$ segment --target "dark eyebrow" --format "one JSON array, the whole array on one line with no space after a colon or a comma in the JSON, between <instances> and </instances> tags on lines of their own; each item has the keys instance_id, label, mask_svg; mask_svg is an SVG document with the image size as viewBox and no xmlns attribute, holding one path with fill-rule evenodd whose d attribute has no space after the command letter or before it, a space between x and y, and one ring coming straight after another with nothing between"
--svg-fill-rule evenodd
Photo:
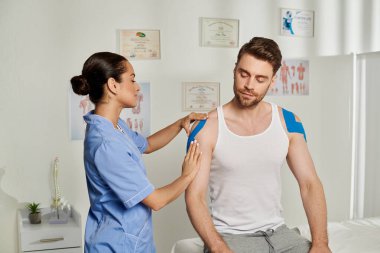
<instances>
[{"instance_id":1,"label":"dark eyebrow","mask_svg":"<svg viewBox=\"0 0 380 253\"><path fill-rule=\"evenodd\" d=\"M239 72L243 72L248 75L251 76L250 72L240 67L238 69Z\"/></svg>"}]
</instances>

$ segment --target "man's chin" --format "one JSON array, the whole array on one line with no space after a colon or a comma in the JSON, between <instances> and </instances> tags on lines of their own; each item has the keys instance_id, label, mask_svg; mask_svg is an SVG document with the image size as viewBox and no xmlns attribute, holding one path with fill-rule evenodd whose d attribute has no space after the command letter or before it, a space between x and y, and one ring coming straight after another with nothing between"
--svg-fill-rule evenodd
<instances>
[{"instance_id":1,"label":"man's chin","mask_svg":"<svg viewBox=\"0 0 380 253\"><path fill-rule=\"evenodd\" d=\"M239 99L237 100L240 106L246 108L248 108L256 106L260 101L256 100L257 99L253 100L247 100Z\"/></svg>"}]
</instances>

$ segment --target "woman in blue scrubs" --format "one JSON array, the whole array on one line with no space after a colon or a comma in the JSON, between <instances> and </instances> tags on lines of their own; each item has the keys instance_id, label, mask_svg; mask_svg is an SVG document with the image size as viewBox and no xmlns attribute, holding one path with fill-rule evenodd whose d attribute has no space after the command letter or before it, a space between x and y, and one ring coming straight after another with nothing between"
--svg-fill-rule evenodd
<instances>
[{"instance_id":1,"label":"woman in blue scrubs","mask_svg":"<svg viewBox=\"0 0 380 253\"><path fill-rule=\"evenodd\" d=\"M87 124L84 145L84 161L90 204L85 233L85 252L94 253L121 252L130 253L151 253L155 252L152 227L152 210L158 210L177 198L187 187L198 172L200 164L200 153L197 142L192 144L183 162L181 176L171 183L163 187L155 189L148 179L142 159L142 153L150 153L164 147L184 128L188 134L191 121L207 118L205 114L192 113L150 136L146 138L131 130L125 122L118 117L122 109L136 107L138 100L139 86L135 79L135 73L131 64L122 56L108 52L98 52L89 57L84 64L81 75L75 76L71 79L72 88L75 93L81 95L89 95L90 100L95 104L95 109L83 117Z\"/></svg>"}]
</instances>

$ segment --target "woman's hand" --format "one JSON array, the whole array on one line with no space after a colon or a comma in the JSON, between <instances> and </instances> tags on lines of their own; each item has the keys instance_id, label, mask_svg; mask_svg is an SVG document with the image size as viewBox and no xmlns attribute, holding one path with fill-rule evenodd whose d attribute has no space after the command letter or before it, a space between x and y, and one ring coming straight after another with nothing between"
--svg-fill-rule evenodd
<instances>
[{"instance_id":1,"label":"woman's hand","mask_svg":"<svg viewBox=\"0 0 380 253\"><path fill-rule=\"evenodd\" d=\"M201 154L200 149L198 143L195 141L191 143L191 144L188 152L185 157L182 167L182 173L180 177L175 180L171 183L163 187L156 189L141 202L155 211L161 210L160 209L168 204L180 196L186 189L195 177L198 172L200 168L200 158Z\"/></svg>"},{"instance_id":2,"label":"woman's hand","mask_svg":"<svg viewBox=\"0 0 380 253\"><path fill-rule=\"evenodd\" d=\"M207 113L197 113L193 112L188 115L180 120L180 124L182 129L183 127L186 132L187 136L189 136L190 132L190 127L191 123L197 120L202 120L207 119L208 115Z\"/></svg>"},{"instance_id":3,"label":"woman's hand","mask_svg":"<svg viewBox=\"0 0 380 253\"><path fill-rule=\"evenodd\" d=\"M198 142L195 140L191 142L190 147L185 157L182 167L182 176L190 178L191 182L193 180L198 172L200 167L200 163L201 159L200 158L201 154Z\"/></svg>"}]
</instances>

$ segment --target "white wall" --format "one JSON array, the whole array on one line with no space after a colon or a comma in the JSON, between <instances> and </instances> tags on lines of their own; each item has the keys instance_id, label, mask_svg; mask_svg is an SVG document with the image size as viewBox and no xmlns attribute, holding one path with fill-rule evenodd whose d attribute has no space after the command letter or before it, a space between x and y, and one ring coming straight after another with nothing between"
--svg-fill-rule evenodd
<instances>
[{"instance_id":1,"label":"white wall","mask_svg":"<svg viewBox=\"0 0 380 253\"><path fill-rule=\"evenodd\" d=\"M378 51L377 53L365 54L359 56L365 59L366 71L365 75L366 77L366 115L365 158L365 178L364 201L364 217L380 216L380 189L379 185L380 179L380 158L379 154L380 146L380 136L379 132L380 126L380 116L379 111L378 98L380 91L378 73L379 68L380 70L380 54Z\"/></svg>"},{"instance_id":2,"label":"white wall","mask_svg":"<svg viewBox=\"0 0 380 253\"><path fill-rule=\"evenodd\" d=\"M380 51L380 18L378 14L380 10L380 0L334 0L332 1L322 0L320 1L314 1L315 19L315 31L316 35L313 48L316 55L336 55Z\"/></svg>"},{"instance_id":3,"label":"white wall","mask_svg":"<svg viewBox=\"0 0 380 253\"><path fill-rule=\"evenodd\" d=\"M310 75L310 96L276 97L269 97L268 99L296 113L302 120L308 140L308 146L313 158L317 172L324 186L327 202L329 220L341 220L349 218L351 165L351 116L352 110L350 103L352 95L352 78L351 74L353 56L309 57ZM283 171L283 198L284 216L289 226L295 226L307 222L304 212L297 183L286 165Z\"/></svg>"},{"instance_id":4,"label":"white wall","mask_svg":"<svg viewBox=\"0 0 380 253\"><path fill-rule=\"evenodd\" d=\"M63 196L81 212L84 225L89 205L82 159L83 142L70 140L68 128L68 102L69 78L80 73L83 62L91 54L97 51L116 51L117 29L160 29L162 59L151 61L133 61L138 80L148 80L151 84L151 130L156 131L186 114L181 111L181 81L216 81L221 83L220 103L225 103L232 98L232 72L238 48L199 48L198 26L199 17L218 17L240 19L240 46L254 36L265 36L278 40L286 58L346 53L341 42L345 39L335 37L334 26L337 31L344 24L338 19L325 24L327 12L339 12L341 1L314 1L300 3L295 1L227 0L192 1L170 0L115 0L107 2L99 0L64 1L52 0L0 0L0 88L0 166L5 173L0 179L0 218L11 209L10 219L1 218L0 252L16 252L15 214L11 212L20 202L39 201L46 207L50 204L50 177L51 164L55 156L59 154L61 170L60 178ZM351 85L350 72L351 59L347 57L311 59L311 92L309 97L268 98L296 112L303 120L309 136L309 145L322 180L325 184L331 220L345 219L348 215L346 190L348 185L345 159L347 150L342 151L337 141L343 141L345 150L348 144L345 138L348 133L346 99ZM159 253L168 252L172 244L178 239L195 236L186 214L183 197L154 215L155 239ZM185 134L181 133L168 147L144 158L150 179L158 188L179 175L185 147ZM294 38L278 36L280 25L279 21L279 7L302 9L315 9L315 38ZM284 174L284 198L285 216L290 224L299 224L305 220L294 179L288 174ZM341 178L343 187L336 187L336 177ZM330 129L325 121L339 123ZM336 93L341 104L334 108ZM344 131L338 132L337 126L344 126ZM341 118L334 118L336 111ZM333 114L323 114L332 110ZM327 2L333 6L327 7Z\"/></svg>"}]
</instances>

